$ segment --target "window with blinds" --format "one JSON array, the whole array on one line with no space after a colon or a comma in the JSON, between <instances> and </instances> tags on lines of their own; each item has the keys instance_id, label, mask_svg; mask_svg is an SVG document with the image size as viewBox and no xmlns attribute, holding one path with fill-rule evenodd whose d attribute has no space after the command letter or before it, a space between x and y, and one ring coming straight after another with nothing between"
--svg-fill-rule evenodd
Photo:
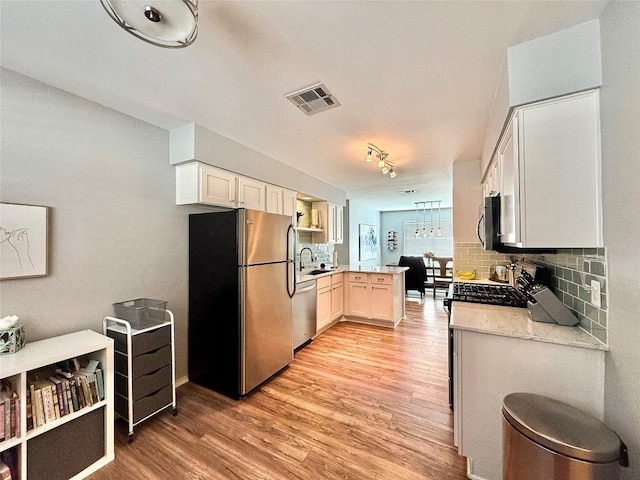
<instances>
[{"instance_id":1,"label":"window with blinds","mask_svg":"<svg viewBox=\"0 0 640 480\"><path fill-rule=\"evenodd\" d=\"M404 223L404 236L403 255L408 256L422 256L425 252L429 251L433 252L435 256L442 257L453 257L453 249L452 224L450 220L444 220L439 223L442 229L442 237L435 236L437 232L437 225L434 224L434 237L429 237L430 223L426 223L427 238L423 237L423 227L425 226L423 222L408 221ZM416 228L420 234L416 238Z\"/></svg>"}]
</instances>

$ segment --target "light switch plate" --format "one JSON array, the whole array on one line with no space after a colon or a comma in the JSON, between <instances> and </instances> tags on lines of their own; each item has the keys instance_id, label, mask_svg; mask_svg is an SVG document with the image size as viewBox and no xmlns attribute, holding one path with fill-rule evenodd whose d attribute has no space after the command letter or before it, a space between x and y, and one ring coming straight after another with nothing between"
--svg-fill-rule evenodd
<instances>
[{"instance_id":1,"label":"light switch plate","mask_svg":"<svg viewBox=\"0 0 640 480\"><path fill-rule=\"evenodd\" d=\"M595 280L591 280L591 304L599 308L601 307L600 285L599 281Z\"/></svg>"}]
</instances>

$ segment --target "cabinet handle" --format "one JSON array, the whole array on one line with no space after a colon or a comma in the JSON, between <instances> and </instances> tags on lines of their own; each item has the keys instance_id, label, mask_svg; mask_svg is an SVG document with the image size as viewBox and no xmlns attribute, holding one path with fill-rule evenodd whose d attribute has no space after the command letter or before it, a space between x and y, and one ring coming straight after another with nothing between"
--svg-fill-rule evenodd
<instances>
[{"instance_id":1,"label":"cabinet handle","mask_svg":"<svg viewBox=\"0 0 640 480\"><path fill-rule=\"evenodd\" d=\"M358 276L353 277L357 280L362 279L360 278L362 277Z\"/></svg>"}]
</instances>

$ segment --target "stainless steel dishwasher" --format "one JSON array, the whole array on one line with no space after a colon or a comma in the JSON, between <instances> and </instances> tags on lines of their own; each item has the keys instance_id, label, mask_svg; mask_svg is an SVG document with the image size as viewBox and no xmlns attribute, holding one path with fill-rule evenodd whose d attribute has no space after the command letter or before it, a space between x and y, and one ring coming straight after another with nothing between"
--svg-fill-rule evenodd
<instances>
[{"instance_id":1,"label":"stainless steel dishwasher","mask_svg":"<svg viewBox=\"0 0 640 480\"><path fill-rule=\"evenodd\" d=\"M307 342L316 334L316 279L299 282L296 286L296 292L293 298L293 348L295 349Z\"/></svg>"}]
</instances>

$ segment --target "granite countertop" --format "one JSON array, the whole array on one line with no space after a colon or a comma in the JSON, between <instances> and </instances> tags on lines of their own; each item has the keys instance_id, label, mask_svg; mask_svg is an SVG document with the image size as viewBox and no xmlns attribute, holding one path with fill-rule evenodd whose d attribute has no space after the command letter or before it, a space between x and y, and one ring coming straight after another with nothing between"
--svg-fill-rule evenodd
<instances>
[{"instance_id":1,"label":"granite countertop","mask_svg":"<svg viewBox=\"0 0 640 480\"><path fill-rule=\"evenodd\" d=\"M342 265L335 269L331 268L326 268L327 272L315 275L309 275L308 272L315 270L317 268L306 269L301 272L296 272L297 283L343 272L357 272L372 273L395 274L399 274L404 272L409 269L408 267L388 266L356 266Z\"/></svg>"},{"instance_id":2,"label":"granite countertop","mask_svg":"<svg viewBox=\"0 0 640 480\"><path fill-rule=\"evenodd\" d=\"M602 350L608 351L608 347L577 326L573 327L532 321L528 318L527 309L523 308L488 305L460 302L452 302L451 328L489 334L519 338L578 347Z\"/></svg>"}]
</instances>

